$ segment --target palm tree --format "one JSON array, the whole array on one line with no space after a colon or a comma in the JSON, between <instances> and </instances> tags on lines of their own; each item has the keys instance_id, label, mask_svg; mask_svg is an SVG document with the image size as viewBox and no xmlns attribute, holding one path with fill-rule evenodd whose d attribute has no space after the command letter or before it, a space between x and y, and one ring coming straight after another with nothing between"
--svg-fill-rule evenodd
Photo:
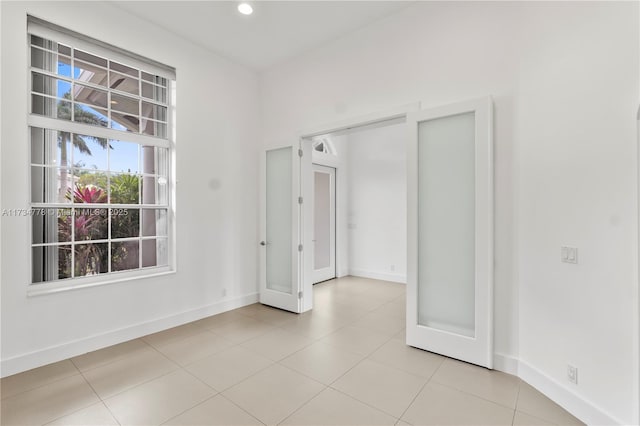
<instances>
[{"instance_id":1,"label":"palm tree","mask_svg":"<svg viewBox=\"0 0 640 426\"><path fill-rule=\"evenodd\" d=\"M71 141L76 148L82 153L92 155L92 154L87 142L92 141L98 143L101 147L106 149L108 145L107 139L83 135L73 134L73 139L70 132L62 131L58 133L58 143L60 147L61 163L61 184L59 196L60 200L64 199L69 189L67 186L68 182L68 174L67 170L68 162L67 143ZM73 104L73 117L71 106L71 92L67 91L63 96L64 101L58 102L57 109L57 117L66 120L73 120L75 122L103 127L107 125L107 121L95 114L84 109L79 104Z\"/></svg>"}]
</instances>

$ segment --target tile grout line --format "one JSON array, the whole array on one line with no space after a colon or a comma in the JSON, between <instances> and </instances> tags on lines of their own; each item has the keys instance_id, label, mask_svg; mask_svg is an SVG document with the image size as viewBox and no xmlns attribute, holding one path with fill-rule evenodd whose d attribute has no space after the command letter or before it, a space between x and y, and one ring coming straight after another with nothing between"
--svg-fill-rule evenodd
<instances>
[{"instance_id":1,"label":"tile grout line","mask_svg":"<svg viewBox=\"0 0 640 426\"><path fill-rule=\"evenodd\" d=\"M285 421L298 412L304 407L314 400L319 397L319 395L326 391L329 387L323 384L324 388L319 392L303 403L292 412L279 422L278 421L278 425L282 425Z\"/></svg>"},{"instance_id":2,"label":"tile grout line","mask_svg":"<svg viewBox=\"0 0 640 426\"><path fill-rule=\"evenodd\" d=\"M425 382L408 405L403 412L399 417L399 421L404 421L403 417L409 409L414 403L417 398L431 380L444 363L445 360L442 360L438 366L426 380Z\"/></svg>"},{"instance_id":3,"label":"tile grout line","mask_svg":"<svg viewBox=\"0 0 640 426\"><path fill-rule=\"evenodd\" d=\"M94 394L98 399L99 403L103 405L118 425L121 425L120 421L116 417L102 399L93 386L87 379L84 375L82 371L79 370L80 375L84 381L90 388ZM67 416L72 415L89 407L97 403L93 403L88 405L73 412L59 417L55 419L51 420L43 424L45 425L52 422ZM71 362L77 367L70 358Z\"/></svg>"},{"instance_id":4,"label":"tile grout line","mask_svg":"<svg viewBox=\"0 0 640 426\"><path fill-rule=\"evenodd\" d=\"M404 421L403 417L409 409L414 403L418 397L422 392L429 382L429 380L427 380L421 387L417 393L414 396L410 402L399 417L398 418L400 422L400 420Z\"/></svg>"},{"instance_id":5,"label":"tile grout line","mask_svg":"<svg viewBox=\"0 0 640 426\"><path fill-rule=\"evenodd\" d=\"M414 403L417 398L424 389L431 381L437 372L442 366L446 360L442 360L438 366L427 379L420 389L403 412L399 417L399 421L404 421L403 417L409 409Z\"/></svg>"},{"instance_id":6,"label":"tile grout line","mask_svg":"<svg viewBox=\"0 0 640 426\"><path fill-rule=\"evenodd\" d=\"M512 426L514 426L513 425L515 421L515 417L517 409L520 394L521 386L521 382L519 378L518 380L518 386L516 398L516 403L514 409L512 420Z\"/></svg>"},{"instance_id":7,"label":"tile grout line","mask_svg":"<svg viewBox=\"0 0 640 426\"><path fill-rule=\"evenodd\" d=\"M295 374L299 374L308 379L315 382L323 387L319 392L315 394L308 400L302 403L295 411L296 411L313 399L328 387L328 386L322 383L317 380L296 371L284 365L279 364L279 362L272 362L271 364L265 367L248 377L230 386L219 394L224 397L245 411L244 408L237 404L232 400L222 393L246 381L269 368L275 365L279 365L279 366L288 370ZM287 416L282 420L277 424L279 424L290 416ZM256 419L259 421L264 424L260 419ZM252 417L256 417L252 415Z\"/></svg>"},{"instance_id":8,"label":"tile grout line","mask_svg":"<svg viewBox=\"0 0 640 426\"><path fill-rule=\"evenodd\" d=\"M9 400L20 395L33 391L52 384L57 383L63 380L68 379L75 376L81 375L81 371L77 371L77 372L64 377L59 378L36 386L34 387L23 390L9 396L4 397L0 399L0 404L4 401ZM21 372L16 374L22 374ZM30 369L26 372L31 371ZM11 377L10 375L6 377Z\"/></svg>"},{"instance_id":9,"label":"tile grout line","mask_svg":"<svg viewBox=\"0 0 640 426\"><path fill-rule=\"evenodd\" d=\"M400 418L384 410L379 407L374 406L367 402L363 401L358 398L332 386L327 387L343 395L361 403L366 406L382 413L395 419L396 419L396 423Z\"/></svg>"},{"instance_id":10,"label":"tile grout line","mask_svg":"<svg viewBox=\"0 0 640 426\"><path fill-rule=\"evenodd\" d=\"M433 383L443 386L447 388L464 394L469 396L474 397L493 404L506 409L513 410L517 409L514 407L510 407L501 403L491 400L487 398L456 387L437 381L433 381Z\"/></svg>"},{"instance_id":11,"label":"tile grout line","mask_svg":"<svg viewBox=\"0 0 640 426\"><path fill-rule=\"evenodd\" d=\"M215 393L215 394L210 396L210 397L204 399L204 400L197 403L193 406L186 409L180 412L161 423L160 422L160 426L164 425L179 416L203 404L221 394L219 393Z\"/></svg>"},{"instance_id":12,"label":"tile grout line","mask_svg":"<svg viewBox=\"0 0 640 426\"><path fill-rule=\"evenodd\" d=\"M219 395L226 400L247 414L253 418L260 423L264 425L266 425L266 424L252 414L242 407L221 393Z\"/></svg>"},{"instance_id":13,"label":"tile grout line","mask_svg":"<svg viewBox=\"0 0 640 426\"><path fill-rule=\"evenodd\" d=\"M106 366L130 356L135 355L136 352L145 350L146 349L155 349L154 347L145 341L141 338L134 339L110 346L86 353L69 359L76 367L81 373L87 372L92 370ZM124 354L126 355L119 356L112 360L99 365L82 370L76 365L73 359L90 353L110 348L111 347L129 342L134 340L138 340L144 343L145 347L139 348L134 350L130 353Z\"/></svg>"}]
</instances>

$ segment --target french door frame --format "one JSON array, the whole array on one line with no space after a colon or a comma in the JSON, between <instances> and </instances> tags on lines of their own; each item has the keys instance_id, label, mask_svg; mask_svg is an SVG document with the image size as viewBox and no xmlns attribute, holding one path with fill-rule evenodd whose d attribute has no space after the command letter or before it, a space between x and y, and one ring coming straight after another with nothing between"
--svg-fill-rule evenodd
<instances>
[{"instance_id":1,"label":"french door frame","mask_svg":"<svg viewBox=\"0 0 640 426\"><path fill-rule=\"evenodd\" d=\"M301 313L302 301L302 267L302 253L300 244L301 238L301 224L302 214L299 200L301 188L301 163L299 154L301 147L297 144L264 147L261 154L260 169L260 241L258 246L260 263L259 297L260 303L297 313ZM267 263L268 250L270 242L268 238L267 225L267 201L268 191L267 186L268 182L267 171L267 152L290 148L291 172L290 205L291 223L290 259L291 263L291 292L285 292L270 288L267 282L268 278Z\"/></svg>"},{"instance_id":2,"label":"french door frame","mask_svg":"<svg viewBox=\"0 0 640 426\"><path fill-rule=\"evenodd\" d=\"M407 141L408 226L407 291L407 344L416 347L489 368L493 367L493 191L492 102L490 96L410 113L407 117L408 136ZM474 211L475 220L474 231L475 260L474 271L474 333L471 337L440 329L419 324L418 318L419 264L419 225L418 208L419 204L418 163L419 123L474 112L474 155L475 159L474 178L475 194Z\"/></svg>"}]
</instances>

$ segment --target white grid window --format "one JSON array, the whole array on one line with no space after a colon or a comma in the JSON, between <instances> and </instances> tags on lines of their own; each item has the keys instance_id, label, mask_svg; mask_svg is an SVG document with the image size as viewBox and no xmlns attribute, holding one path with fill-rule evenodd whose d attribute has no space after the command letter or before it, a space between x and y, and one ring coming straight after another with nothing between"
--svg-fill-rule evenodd
<instances>
[{"instance_id":1,"label":"white grid window","mask_svg":"<svg viewBox=\"0 0 640 426\"><path fill-rule=\"evenodd\" d=\"M32 259L32 284L72 279L90 281L106 274L154 273L171 267L171 179L172 133L170 117L172 84L175 78L173 70L107 45L30 18L29 25L31 96L29 122L31 155Z\"/></svg>"}]
</instances>

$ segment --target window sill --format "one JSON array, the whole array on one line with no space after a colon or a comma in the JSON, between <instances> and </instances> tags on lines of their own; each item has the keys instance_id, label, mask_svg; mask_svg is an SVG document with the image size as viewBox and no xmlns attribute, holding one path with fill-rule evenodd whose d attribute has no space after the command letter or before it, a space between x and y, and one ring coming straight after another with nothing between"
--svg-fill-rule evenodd
<instances>
[{"instance_id":1,"label":"window sill","mask_svg":"<svg viewBox=\"0 0 640 426\"><path fill-rule=\"evenodd\" d=\"M27 297L34 297L63 292L77 290L106 285L120 283L128 281L152 278L174 274L176 273L175 269L168 267L163 267L152 270L153 272L147 270L122 273L117 275L113 274L106 276L83 278L74 279L58 282L54 282L38 284L29 284L27 291Z\"/></svg>"}]
</instances>

